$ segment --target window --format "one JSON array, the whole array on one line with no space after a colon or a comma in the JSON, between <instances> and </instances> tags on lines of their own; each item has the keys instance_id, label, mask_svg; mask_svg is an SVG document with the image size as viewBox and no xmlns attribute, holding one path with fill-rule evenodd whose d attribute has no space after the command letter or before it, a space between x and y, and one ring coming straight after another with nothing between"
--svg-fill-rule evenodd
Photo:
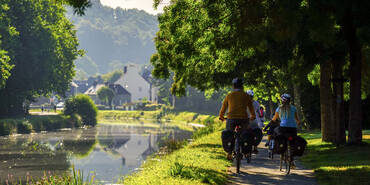
<instances>
[{"instance_id":1,"label":"window","mask_svg":"<svg viewBox=\"0 0 370 185\"><path fill-rule=\"evenodd\" d=\"M143 91L142 90L142 87L140 85L138 88L139 92Z\"/></svg>"}]
</instances>

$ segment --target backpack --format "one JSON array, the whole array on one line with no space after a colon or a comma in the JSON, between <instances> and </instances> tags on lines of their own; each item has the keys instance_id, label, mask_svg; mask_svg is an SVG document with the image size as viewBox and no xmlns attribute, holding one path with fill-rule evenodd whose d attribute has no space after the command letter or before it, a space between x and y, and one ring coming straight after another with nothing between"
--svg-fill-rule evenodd
<instances>
[{"instance_id":1,"label":"backpack","mask_svg":"<svg viewBox=\"0 0 370 185\"><path fill-rule=\"evenodd\" d=\"M255 141L255 137L254 133L250 130L248 130L241 133L241 143L242 153L245 154L250 153L248 152L252 151L252 145L253 145Z\"/></svg>"},{"instance_id":2,"label":"backpack","mask_svg":"<svg viewBox=\"0 0 370 185\"><path fill-rule=\"evenodd\" d=\"M295 143L293 153L292 151L293 156L302 156L307 145L307 141L303 138L299 136L296 136L295 139Z\"/></svg>"},{"instance_id":3,"label":"backpack","mask_svg":"<svg viewBox=\"0 0 370 185\"><path fill-rule=\"evenodd\" d=\"M253 131L252 131L254 135L253 141L253 145L256 146L258 146L260 143L262 139L263 135L262 130L259 128L255 128L257 129L253 129Z\"/></svg>"},{"instance_id":4,"label":"backpack","mask_svg":"<svg viewBox=\"0 0 370 185\"><path fill-rule=\"evenodd\" d=\"M285 152L287 147L287 142L285 137L281 135L278 135L274 137L274 141L273 152L275 154L281 154Z\"/></svg>"},{"instance_id":5,"label":"backpack","mask_svg":"<svg viewBox=\"0 0 370 185\"><path fill-rule=\"evenodd\" d=\"M222 144L225 152L229 153L233 151L235 142L234 138L234 134L233 131L228 130L224 130L223 132L222 130L221 140L222 138Z\"/></svg>"}]
</instances>

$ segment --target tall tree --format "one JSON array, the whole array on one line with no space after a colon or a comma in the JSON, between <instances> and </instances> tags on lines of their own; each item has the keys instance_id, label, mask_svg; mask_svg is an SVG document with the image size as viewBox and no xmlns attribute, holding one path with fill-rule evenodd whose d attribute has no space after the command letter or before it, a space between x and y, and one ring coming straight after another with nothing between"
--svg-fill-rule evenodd
<instances>
[{"instance_id":1,"label":"tall tree","mask_svg":"<svg viewBox=\"0 0 370 185\"><path fill-rule=\"evenodd\" d=\"M54 91L62 96L67 89L74 75L74 61L78 55L83 54L78 49L78 42L73 26L68 19L64 16L65 10L62 5L51 0L3 0L8 8L4 15L8 20L11 27L18 33L16 37L10 41L2 42L1 47L7 51L11 62L14 66L4 88L0 90L0 98L2 103L0 105L0 116L8 116L22 114L24 109L22 105L25 100L33 100L34 96L46 95ZM2 31L0 35L5 35ZM1 40L6 39L2 37Z\"/></svg>"}]
</instances>

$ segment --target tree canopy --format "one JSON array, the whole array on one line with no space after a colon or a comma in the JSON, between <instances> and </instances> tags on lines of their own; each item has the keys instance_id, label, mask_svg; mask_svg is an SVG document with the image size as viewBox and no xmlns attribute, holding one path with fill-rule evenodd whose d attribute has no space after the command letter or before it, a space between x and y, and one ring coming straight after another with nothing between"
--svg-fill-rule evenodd
<instances>
[{"instance_id":1,"label":"tree canopy","mask_svg":"<svg viewBox=\"0 0 370 185\"><path fill-rule=\"evenodd\" d=\"M4 85L0 89L0 95L1 103L0 108L1 116L8 115L15 115L23 112L22 105L25 100L31 100L35 97L49 94L53 92L63 95L68 88L71 81L74 75L74 61L78 55L84 54L78 48L78 42L74 28L70 21L65 16L65 9L60 3L56 3L52 0L5 0L0 3L4 11L0 14L0 36L2 55L1 60L2 80Z\"/></svg>"},{"instance_id":2,"label":"tree canopy","mask_svg":"<svg viewBox=\"0 0 370 185\"><path fill-rule=\"evenodd\" d=\"M341 111L342 103L333 104L333 99L341 99L339 90L343 88L339 83L343 78L344 69L348 72L350 79L350 116L349 120L350 136L350 142L361 142L361 104L362 50L366 49L369 41L368 30L370 25L366 17L370 4L366 1L318 1L304 0L300 1L286 0L269 1L263 0L251 1L229 0L204 1L174 0L158 18L160 30L155 38L157 53L152 56L151 61L154 67L153 73L156 77L167 78L174 72L172 92L184 96L187 84L202 90L222 88L230 83L231 79L237 76L244 78L248 85L271 94L276 94L286 91L292 92L299 104L305 85L309 84L307 76L317 64L321 65L320 95L322 106L322 125L332 121L324 115L334 115ZM336 141L334 130L329 138L325 141ZM325 128L323 132L336 126L340 123ZM158 5L161 0L156 0L154 5ZM349 62L345 69L345 61Z\"/></svg>"}]
</instances>

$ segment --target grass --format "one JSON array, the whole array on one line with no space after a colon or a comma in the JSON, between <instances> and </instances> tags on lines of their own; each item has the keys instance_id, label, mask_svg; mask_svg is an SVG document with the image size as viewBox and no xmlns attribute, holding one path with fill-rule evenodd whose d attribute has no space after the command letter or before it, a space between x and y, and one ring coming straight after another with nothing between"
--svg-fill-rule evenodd
<instances>
[{"instance_id":1,"label":"grass","mask_svg":"<svg viewBox=\"0 0 370 185\"><path fill-rule=\"evenodd\" d=\"M31 177L27 175L26 180L17 180L10 177L5 182L5 184L20 185L24 184L47 185L92 185L99 184L99 182L95 181L94 177L96 177L94 175L85 177L82 171L72 168L72 174L56 175L48 174L45 172L43 177L38 179L34 179Z\"/></svg>"},{"instance_id":2,"label":"grass","mask_svg":"<svg viewBox=\"0 0 370 185\"><path fill-rule=\"evenodd\" d=\"M8 135L18 133L24 134L29 133L33 131L39 132L40 131L50 131L59 129L64 128L71 128L81 126L81 122L78 118L74 117L67 116L61 115L31 115L31 116L15 118L4 119L0 119L0 135L5 136L3 135Z\"/></svg>"},{"instance_id":3,"label":"grass","mask_svg":"<svg viewBox=\"0 0 370 185\"><path fill-rule=\"evenodd\" d=\"M316 177L320 185L328 185L332 184L343 185L367 185L370 181L370 130L364 131L363 144L361 145L352 145L336 146L330 143L322 142L321 139L321 134L319 131L301 134L308 142L308 146L304 155L301 160L305 166L314 170Z\"/></svg>"},{"instance_id":4,"label":"grass","mask_svg":"<svg viewBox=\"0 0 370 185\"><path fill-rule=\"evenodd\" d=\"M200 128L202 134L198 134L196 139L194 141L171 153L166 155L155 155L148 159L146 163L142 166L140 171L123 178L122 180L124 184L202 184L225 184L227 180L227 170L231 163L227 160L221 144L221 132L222 126L218 122L208 126L214 129Z\"/></svg>"}]
</instances>

